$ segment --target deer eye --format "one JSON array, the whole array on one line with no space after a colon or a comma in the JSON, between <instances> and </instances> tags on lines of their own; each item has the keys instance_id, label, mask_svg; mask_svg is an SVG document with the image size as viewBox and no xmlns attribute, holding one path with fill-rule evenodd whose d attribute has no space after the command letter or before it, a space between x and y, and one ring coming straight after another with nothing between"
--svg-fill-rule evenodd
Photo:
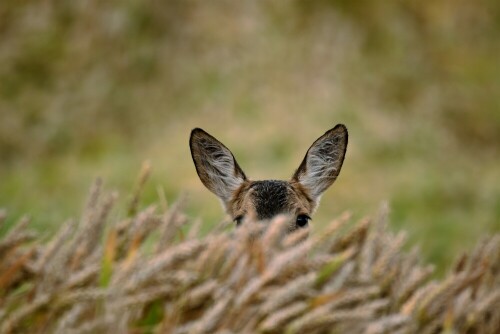
<instances>
[{"instance_id":1,"label":"deer eye","mask_svg":"<svg viewBox=\"0 0 500 334\"><path fill-rule=\"evenodd\" d=\"M297 226L302 227L300 228L305 227L308 225L309 220L311 220L311 219L308 215L302 214L300 215L298 215L296 221Z\"/></svg>"},{"instance_id":2,"label":"deer eye","mask_svg":"<svg viewBox=\"0 0 500 334\"><path fill-rule=\"evenodd\" d=\"M236 216L238 217L234 218L234 222L235 222L237 226L240 226L244 218L244 216L243 215L239 215L241 216Z\"/></svg>"}]
</instances>

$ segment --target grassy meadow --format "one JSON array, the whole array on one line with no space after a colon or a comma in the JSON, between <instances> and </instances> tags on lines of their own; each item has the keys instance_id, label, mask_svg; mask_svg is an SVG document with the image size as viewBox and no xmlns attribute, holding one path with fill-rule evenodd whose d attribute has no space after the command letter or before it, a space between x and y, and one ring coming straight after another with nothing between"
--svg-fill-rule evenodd
<instances>
[{"instance_id":1,"label":"grassy meadow","mask_svg":"<svg viewBox=\"0 0 500 334\"><path fill-rule=\"evenodd\" d=\"M145 187L141 207L165 197L170 204L182 193L187 193L186 215L203 218L205 231L225 217L217 200L199 181L190 156L188 141L191 128L201 127L227 144L250 179L288 179L300 163L311 142L339 122L347 125L350 135L347 156L338 180L325 194L312 223L315 235L343 211L350 211L356 219L375 213L381 202L389 202L391 230L407 230L410 245L419 245L425 259L443 270L465 249L470 249L484 235L500 232L500 2L491 0L469 1L326 1L150 1L25 1L3 0L0 6L0 206L8 211L7 222L0 227L0 236L24 213L32 217L31 227L48 237L68 218L78 216L84 206L87 190L97 176L103 178L106 189L116 189L121 195L117 204L123 206L144 160L152 166L151 179Z\"/></svg>"}]
</instances>

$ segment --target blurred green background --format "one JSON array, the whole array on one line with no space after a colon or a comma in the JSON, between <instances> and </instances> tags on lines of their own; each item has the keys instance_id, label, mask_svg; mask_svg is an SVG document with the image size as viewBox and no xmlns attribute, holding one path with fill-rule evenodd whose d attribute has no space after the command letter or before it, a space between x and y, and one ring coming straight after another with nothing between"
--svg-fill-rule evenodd
<instances>
[{"instance_id":1,"label":"blurred green background","mask_svg":"<svg viewBox=\"0 0 500 334\"><path fill-rule=\"evenodd\" d=\"M188 149L189 131L194 127L202 127L230 147L249 178L290 178L312 141L339 122L347 124L350 134L348 152L340 177L324 196L313 223L316 230L346 209L352 211L357 218L374 213L382 201L389 200L393 229L408 229L412 245L419 244L427 258L443 266L485 234L500 231L500 2L495 0L375 1L370 0L348 1L199 1L187 0L153 1L136 0L122 1L28 1L2 0L0 10L0 206L9 208L9 223L28 212L33 218L33 226L43 231L55 230L66 218L78 216L93 178L102 176L108 188L119 190L125 200L143 161L150 160L153 168L152 180L147 187L144 205L157 200L157 187L163 187L171 203L182 190L190 194L188 214L203 217L207 224L221 220L224 215L217 199L198 180Z\"/></svg>"}]
</instances>

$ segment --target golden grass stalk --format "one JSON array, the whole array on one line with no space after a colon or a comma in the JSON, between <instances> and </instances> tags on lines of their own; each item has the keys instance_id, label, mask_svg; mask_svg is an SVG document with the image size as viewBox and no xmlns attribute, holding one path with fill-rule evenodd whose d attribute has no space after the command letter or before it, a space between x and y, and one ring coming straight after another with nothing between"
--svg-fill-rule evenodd
<instances>
[{"instance_id":1,"label":"golden grass stalk","mask_svg":"<svg viewBox=\"0 0 500 334\"><path fill-rule=\"evenodd\" d=\"M34 239L27 220L22 220L0 240L0 333L33 332L82 333L108 332L163 333L315 333L334 332L365 333L500 333L500 235L492 236L479 242L477 247L461 258L445 278L432 280L432 266L421 263L417 251L404 252L405 232L394 234L388 230L386 206L375 219L364 219L348 231L343 228L351 221L348 213L335 220L324 230L310 236L303 229L291 234L286 233L290 218L278 217L268 222L245 221L242 227L228 233L216 228L204 236L200 235L202 221L198 220L184 238L179 229L190 221L182 211L182 200L171 206L151 205L140 211L140 196L147 174L144 170L131 201L131 211L109 216L117 195L102 196L102 183L99 179L93 186L81 222L67 221L47 243Z\"/></svg>"}]
</instances>

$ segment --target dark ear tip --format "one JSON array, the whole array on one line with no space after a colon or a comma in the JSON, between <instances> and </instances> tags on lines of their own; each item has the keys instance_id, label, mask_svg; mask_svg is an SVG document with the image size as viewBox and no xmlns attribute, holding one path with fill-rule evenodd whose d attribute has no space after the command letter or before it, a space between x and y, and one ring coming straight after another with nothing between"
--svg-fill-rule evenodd
<instances>
[{"instance_id":1,"label":"dark ear tip","mask_svg":"<svg viewBox=\"0 0 500 334\"><path fill-rule=\"evenodd\" d=\"M193 128L190 134L189 140L189 144L192 154L193 152L193 147L196 143L198 138L204 134L206 132L200 128Z\"/></svg>"},{"instance_id":2,"label":"dark ear tip","mask_svg":"<svg viewBox=\"0 0 500 334\"><path fill-rule=\"evenodd\" d=\"M343 132L347 133L348 132L347 127L343 124L338 124L331 130L334 131Z\"/></svg>"},{"instance_id":3,"label":"dark ear tip","mask_svg":"<svg viewBox=\"0 0 500 334\"><path fill-rule=\"evenodd\" d=\"M192 142L197 138L210 136L207 132L200 128L193 128L190 135L190 142Z\"/></svg>"},{"instance_id":4,"label":"dark ear tip","mask_svg":"<svg viewBox=\"0 0 500 334\"><path fill-rule=\"evenodd\" d=\"M197 127L197 128L192 129L191 133L191 137L192 136L196 134L203 133L207 133L202 129Z\"/></svg>"},{"instance_id":5,"label":"dark ear tip","mask_svg":"<svg viewBox=\"0 0 500 334\"><path fill-rule=\"evenodd\" d=\"M348 135L348 131L346 126L343 124L337 124L335 127L329 130L324 134L327 135L340 135L346 139L347 140Z\"/></svg>"}]
</instances>

